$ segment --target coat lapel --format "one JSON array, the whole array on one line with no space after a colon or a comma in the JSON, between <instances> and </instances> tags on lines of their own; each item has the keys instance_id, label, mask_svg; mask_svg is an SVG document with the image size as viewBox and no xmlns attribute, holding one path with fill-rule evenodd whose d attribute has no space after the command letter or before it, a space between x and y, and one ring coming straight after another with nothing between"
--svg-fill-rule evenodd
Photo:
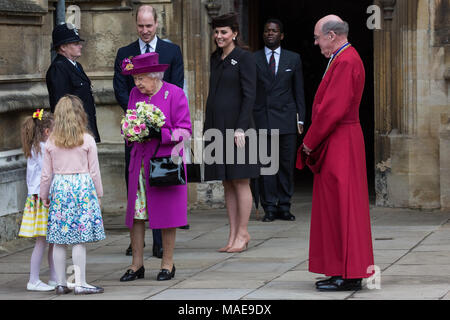
<instances>
[{"instance_id":1,"label":"coat lapel","mask_svg":"<svg viewBox=\"0 0 450 320\"><path fill-rule=\"evenodd\" d=\"M59 55L58 54L57 59L61 60L68 69L71 70L72 73L78 76L86 81L90 82L89 78L87 76L84 72L83 68L82 68L81 64L77 63L79 69L74 66L67 58L61 55Z\"/></svg>"},{"instance_id":2,"label":"coat lapel","mask_svg":"<svg viewBox=\"0 0 450 320\"><path fill-rule=\"evenodd\" d=\"M258 66L259 69L263 72L262 77L268 84L270 84L274 81L275 77L273 75L271 71L268 63L266 57L264 49L259 51L256 57L256 62Z\"/></svg>"}]
</instances>

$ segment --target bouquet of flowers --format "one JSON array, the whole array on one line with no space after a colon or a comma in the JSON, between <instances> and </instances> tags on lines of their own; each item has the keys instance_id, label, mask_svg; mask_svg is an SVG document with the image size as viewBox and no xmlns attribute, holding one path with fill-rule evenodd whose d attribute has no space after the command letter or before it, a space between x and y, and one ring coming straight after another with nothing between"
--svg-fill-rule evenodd
<instances>
[{"instance_id":1,"label":"bouquet of flowers","mask_svg":"<svg viewBox=\"0 0 450 320\"><path fill-rule=\"evenodd\" d=\"M147 140L151 128L159 132L161 127L165 124L165 120L166 118L164 114L159 108L152 104L148 104L144 102L138 102L136 105L136 109L128 109L126 114L121 122L122 132L122 136L130 142L142 142Z\"/></svg>"}]
</instances>

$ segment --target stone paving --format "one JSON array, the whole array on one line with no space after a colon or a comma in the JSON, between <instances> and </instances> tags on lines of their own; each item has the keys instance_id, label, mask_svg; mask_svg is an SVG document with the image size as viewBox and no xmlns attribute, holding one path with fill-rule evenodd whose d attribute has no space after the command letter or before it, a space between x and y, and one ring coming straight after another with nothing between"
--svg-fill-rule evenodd
<instances>
[{"instance_id":1,"label":"stone paving","mask_svg":"<svg viewBox=\"0 0 450 320\"><path fill-rule=\"evenodd\" d=\"M123 227L123 215L109 215L105 217L107 239L98 243L88 245L87 270L88 282L105 288L105 294L86 296L76 296L72 294L57 296L52 292L39 293L26 291L33 240L21 239L0 246L0 299L27 299L60 300L64 299L149 300L275 300L324 299L350 300L411 299L450 300L450 212L379 208L371 207L372 228L375 263L381 270L380 289L376 289L376 282L370 282L362 291L325 293L316 291L313 283L324 276L308 272L309 227L311 203L311 193L304 192L295 194L292 212L297 218L295 222L277 221L270 223L262 223L253 212L248 229L252 237L248 250L242 253L220 253L215 251L226 243L228 231L226 212L221 209L190 212L188 217L191 228L187 230L178 230L175 254L176 276L171 281L157 282L156 277L160 267L160 260L151 256L151 232L146 232L145 266L146 270L145 279L124 283L117 281L132 261L123 254L129 243L128 230ZM47 282L49 273L47 261L43 259L41 279Z\"/></svg>"}]
</instances>

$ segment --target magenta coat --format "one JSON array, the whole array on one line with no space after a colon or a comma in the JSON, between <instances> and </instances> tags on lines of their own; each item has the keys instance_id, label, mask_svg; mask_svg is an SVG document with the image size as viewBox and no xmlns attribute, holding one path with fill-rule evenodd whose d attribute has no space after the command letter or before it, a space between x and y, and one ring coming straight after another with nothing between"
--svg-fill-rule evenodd
<instances>
[{"instance_id":1,"label":"magenta coat","mask_svg":"<svg viewBox=\"0 0 450 320\"><path fill-rule=\"evenodd\" d=\"M142 162L144 162L146 186L147 206L149 221L149 228L156 229L174 228L187 225L187 185L164 187L150 187L148 183L149 167L149 162L153 155L159 142L158 138L150 141L142 143L133 142L129 167L128 198L126 220L127 227L131 229L133 225L135 205L137 195L138 181ZM162 88L149 100L149 96L142 94L135 86L131 91L128 105L128 109L135 109L137 102L143 101L153 104L162 110L166 117L165 123L161 130L161 145L156 156L170 156L173 148L177 145L182 146L183 137L191 136L191 123L188 102L183 90L176 86L164 81ZM181 132L183 136L176 141L172 141L172 133L176 130L176 134Z\"/></svg>"}]
</instances>

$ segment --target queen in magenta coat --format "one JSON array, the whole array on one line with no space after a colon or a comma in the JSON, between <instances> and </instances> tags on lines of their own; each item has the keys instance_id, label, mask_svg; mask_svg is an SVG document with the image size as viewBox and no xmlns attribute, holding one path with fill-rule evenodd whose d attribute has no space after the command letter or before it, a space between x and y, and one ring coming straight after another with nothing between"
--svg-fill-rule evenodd
<instances>
[{"instance_id":1,"label":"queen in magenta coat","mask_svg":"<svg viewBox=\"0 0 450 320\"><path fill-rule=\"evenodd\" d=\"M126 225L130 230L131 242L133 257L132 264L120 280L129 281L144 277L143 254L145 227L145 221L149 220L149 229L162 229L163 253L160 272L156 280L169 280L175 275L175 267L173 263L173 253L175 244L176 228L187 224L187 185L163 187L149 187L149 162L152 157L170 156L174 147L182 147L184 138L189 138L191 133L191 125L188 101L182 89L161 80L168 65L158 64L158 53L147 53L133 58L123 73L133 75L136 86L131 91L128 105L128 109L136 109L136 102L146 102L159 107L166 117L165 123L159 132L150 129L150 141L139 143L133 141L129 168L128 195ZM159 148L155 156L154 153L160 143ZM179 155L183 154L181 149Z\"/></svg>"}]
</instances>

